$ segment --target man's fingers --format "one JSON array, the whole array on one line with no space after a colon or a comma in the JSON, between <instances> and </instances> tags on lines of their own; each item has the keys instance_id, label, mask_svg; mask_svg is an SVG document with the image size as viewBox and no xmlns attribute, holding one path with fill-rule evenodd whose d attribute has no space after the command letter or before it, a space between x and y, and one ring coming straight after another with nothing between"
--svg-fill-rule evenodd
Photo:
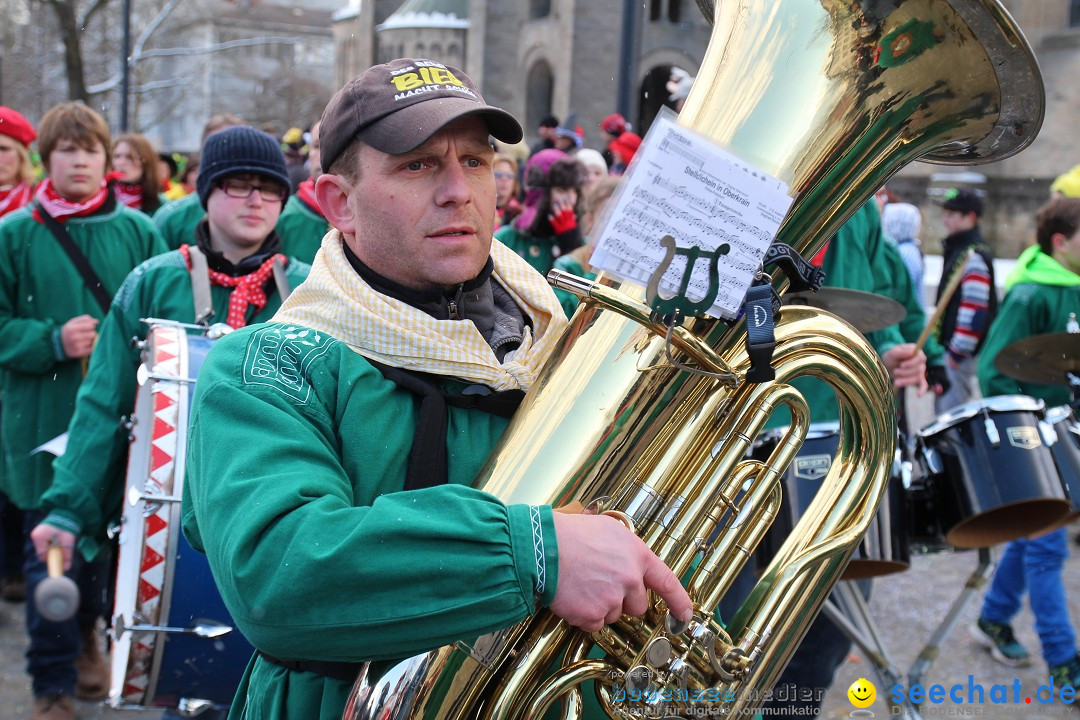
<instances>
[{"instance_id":1,"label":"man's fingers","mask_svg":"<svg viewBox=\"0 0 1080 720\"><path fill-rule=\"evenodd\" d=\"M644 579L645 587L654 591L663 599L672 613L679 619L687 622L692 619L693 611L693 605L688 594L672 571L656 556L650 552L647 557Z\"/></svg>"}]
</instances>

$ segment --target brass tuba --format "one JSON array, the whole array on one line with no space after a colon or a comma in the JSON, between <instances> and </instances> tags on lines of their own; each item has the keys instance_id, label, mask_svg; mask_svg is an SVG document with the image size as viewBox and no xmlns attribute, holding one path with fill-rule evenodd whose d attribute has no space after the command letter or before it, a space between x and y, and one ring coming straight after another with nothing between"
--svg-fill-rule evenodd
<instances>
[{"instance_id":1,"label":"brass tuba","mask_svg":"<svg viewBox=\"0 0 1080 720\"><path fill-rule=\"evenodd\" d=\"M619 513L687 585L697 610L688 626L667 615L658 600L644 618L625 618L593 635L572 628L545 610L509 629L408 659L377 679L358 678L346 709L345 720L538 719L559 699L563 717L581 716L580 683L591 679L599 702L612 717L707 706L726 715L752 710L775 681L858 545L885 490L896 431L890 385L875 351L857 331L830 314L798 306L784 308L776 325L775 382L746 384L745 326L700 317L684 323L669 335L674 358L715 372L711 377L680 371L668 361L666 327L655 322L636 288L553 273L552 281L584 298L555 354L519 410L476 485L508 503L580 505ZM994 0L723 0L717 4L699 0L714 26L706 57L679 120L789 185L795 201L777 236L808 258L899 168L916 157L942 163L971 164L1003 159L1029 145L1041 125L1044 100L1041 77L1033 55L1008 13ZM714 621L712 612L767 529L780 504L780 477L804 440L810 415L804 398L786 382L806 374L826 380L838 394L841 422L841 446L822 488L751 594L725 628ZM751 442L780 404L791 409L790 429L766 462L745 459Z\"/></svg>"}]
</instances>

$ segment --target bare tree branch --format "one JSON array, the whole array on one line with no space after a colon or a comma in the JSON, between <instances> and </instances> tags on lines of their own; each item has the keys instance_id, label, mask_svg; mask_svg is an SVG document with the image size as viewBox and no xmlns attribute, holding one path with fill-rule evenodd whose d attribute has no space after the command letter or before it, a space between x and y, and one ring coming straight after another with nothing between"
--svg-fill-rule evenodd
<instances>
[{"instance_id":1,"label":"bare tree branch","mask_svg":"<svg viewBox=\"0 0 1080 720\"><path fill-rule=\"evenodd\" d=\"M134 63L137 59L141 59L144 46L149 39L158 28L167 18L178 4L180 0L170 0L157 14L147 27L138 37L133 47L131 63Z\"/></svg>"},{"instance_id":2,"label":"bare tree branch","mask_svg":"<svg viewBox=\"0 0 1080 720\"><path fill-rule=\"evenodd\" d=\"M109 0L94 0L84 11L79 18L79 29L84 30L94 15L101 9L108 4Z\"/></svg>"},{"instance_id":3,"label":"bare tree branch","mask_svg":"<svg viewBox=\"0 0 1080 720\"><path fill-rule=\"evenodd\" d=\"M206 54L239 47L270 44L286 44L293 45L298 43L297 38L279 37L265 37L261 38L241 39L216 44L192 48L169 48L146 50L139 59L155 57L183 55Z\"/></svg>"}]
</instances>

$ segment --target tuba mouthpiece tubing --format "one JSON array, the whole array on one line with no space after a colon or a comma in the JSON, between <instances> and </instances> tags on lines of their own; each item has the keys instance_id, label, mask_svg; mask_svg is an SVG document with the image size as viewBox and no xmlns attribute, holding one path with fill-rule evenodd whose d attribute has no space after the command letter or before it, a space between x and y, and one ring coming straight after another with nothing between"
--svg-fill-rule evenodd
<instances>
[{"instance_id":1,"label":"tuba mouthpiece tubing","mask_svg":"<svg viewBox=\"0 0 1080 720\"><path fill-rule=\"evenodd\" d=\"M564 271L554 269L548 272L546 278L550 285L556 288L568 291L580 298L584 298L589 297L592 290L596 283Z\"/></svg>"}]
</instances>

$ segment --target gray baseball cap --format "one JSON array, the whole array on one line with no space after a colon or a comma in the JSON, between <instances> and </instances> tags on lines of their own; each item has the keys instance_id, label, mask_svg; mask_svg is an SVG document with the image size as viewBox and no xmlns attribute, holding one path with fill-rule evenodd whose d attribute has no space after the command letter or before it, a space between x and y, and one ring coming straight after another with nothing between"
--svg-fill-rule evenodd
<instances>
[{"instance_id":1,"label":"gray baseball cap","mask_svg":"<svg viewBox=\"0 0 1080 720\"><path fill-rule=\"evenodd\" d=\"M398 59L387 63L373 66L347 83L329 102L321 118L320 131L321 161L324 168L329 168L356 136L379 151L389 154L402 154L420 146L450 122L465 116L477 115L486 121L490 134L501 141L513 144L522 140L523 132L517 120L504 110L486 104L474 83L460 69L426 59Z\"/></svg>"}]
</instances>

